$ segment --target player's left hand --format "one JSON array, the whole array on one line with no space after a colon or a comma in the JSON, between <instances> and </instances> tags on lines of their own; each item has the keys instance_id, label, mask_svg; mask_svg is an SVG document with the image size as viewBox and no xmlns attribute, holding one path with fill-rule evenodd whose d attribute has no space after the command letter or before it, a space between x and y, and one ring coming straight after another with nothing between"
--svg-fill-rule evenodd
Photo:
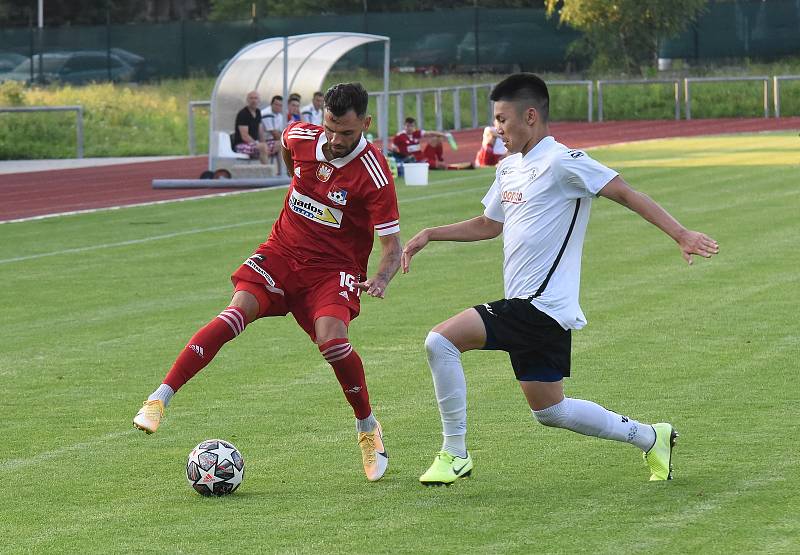
<instances>
[{"instance_id":1,"label":"player's left hand","mask_svg":"<svg viewBox=\"0 0 800 555\"><path fill-rule=\"evenodd\" d=\"M717 241L700 232L687 230L682 235L678 242L683 257L690 266L692 263L692 255L698 255L709 258L719 253L719 247Z\"/></svg>"},{"instance_id":2,"label":"player's left hand","mask_svg":"<svg viewBox=\"0 0 800 555\"><path fill-rule=\"evenodd\" d=\"M373 278L354 284L360 290L373 297L381 298L385 298L385 293L388 283L379 278Z\"/></svg>"}]
</instances>

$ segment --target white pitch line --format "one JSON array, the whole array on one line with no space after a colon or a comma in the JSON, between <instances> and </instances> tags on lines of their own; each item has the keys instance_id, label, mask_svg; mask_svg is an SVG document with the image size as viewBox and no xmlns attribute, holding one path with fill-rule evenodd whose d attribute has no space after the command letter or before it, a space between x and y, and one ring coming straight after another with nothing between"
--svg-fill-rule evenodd
<instances>
[{"instance_id":1,"label":"white pitch line","mask_svg":"<svg viewBox=\"0 0 800 555\"><path fill-rule=\"evenodd\" d=\"M58 217L75 215L137 207L165 204L169 203L189 201L249 193L263 191L263 189L247 189L242 190L208 194L190 197L184 197L180 198L121 205L107 207L78 210L47 214L23 218L8 220L1 220L0 224L20 223ZM274 187L274 189L282 189L287 187L281 186Z\"/></svg>"},{"instance_id":2,"label":"white pitch line","mask_svg":"<svg viewBox=\"0 0 800 555\"><path fill-rule=\"evenodd\" d=\"M110 433L88 441L75 444L50 451L40 453L30 458L16 459L0 462L0 471L8 471L15 470L43 462L80 450L89 449L107 441L122 437L138 431L132 428L128 430Z\"/></svg>"},{"instance_id":3,"label":"white pitch line","mask_svg":"<svg viewBox=\"0 0 800 555\"><path fill-rule=\"evenodd\" d=\"M230 224L189 230L113 243L100 244L24 256L5 259L0 259L0 265L4 264L37 259L46 257L77 253L110 248L139 244L182 236L190 235L258 224L264 224L271 220L254 220ZM486 186L431 194L400 200L398 204L427 200L435 198L450 196L467 192L473 192L488 189ZM462 178L455 178L437 182L441 183L462 180ZM158 201L163 202L173 202L171 201Z\"/></svg>"}]
</instances>

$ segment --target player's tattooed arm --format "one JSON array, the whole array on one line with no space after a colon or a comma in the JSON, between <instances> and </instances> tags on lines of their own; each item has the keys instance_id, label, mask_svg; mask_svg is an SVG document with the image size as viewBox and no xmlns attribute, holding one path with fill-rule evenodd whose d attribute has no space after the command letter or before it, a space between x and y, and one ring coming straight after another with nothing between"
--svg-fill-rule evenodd
<instances>
[{"instance_id":1,"label":"player's tattooed arm","mask_svg":"<svg viewBox=\"0 0 800 555\"><path fill-rule=\"evenodd\" d=\"M384 298L386 289L389 283L399 269L402 249L398 233L378 237L382 247L382 253L378 268L375 276L355 285L372 297Z\"/></svg>"}]
</instances>

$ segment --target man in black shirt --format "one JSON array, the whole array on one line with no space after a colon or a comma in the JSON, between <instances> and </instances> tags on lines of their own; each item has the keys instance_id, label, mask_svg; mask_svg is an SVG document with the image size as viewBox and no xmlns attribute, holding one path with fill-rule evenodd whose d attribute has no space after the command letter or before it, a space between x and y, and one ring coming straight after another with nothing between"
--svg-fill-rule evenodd
<instances>
[{"instance_id":1,"label":"man in black shirt","mask_svg":"<svg viewBox=\"0 0 800 555\"><path fill-rule=\"evenodd\" d=\"M255 91L250 91L246 98L247 105L236 115L233 147L236 152L246 154L252 158L259 158L262 164L267 164L269 160L269 152L265 134L265 130L262 124L262 115L259 107L260 101L259 93Z\"/></svg>"}]
</instances>

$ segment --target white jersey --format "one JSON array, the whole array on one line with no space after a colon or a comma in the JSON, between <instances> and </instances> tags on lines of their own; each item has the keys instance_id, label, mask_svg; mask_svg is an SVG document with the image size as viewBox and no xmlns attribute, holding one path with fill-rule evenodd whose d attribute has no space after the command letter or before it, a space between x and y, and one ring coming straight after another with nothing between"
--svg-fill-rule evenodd
<instances>
[{"instance_id":1,"label":"white jersey","mask_svg":"<svg viewBox=\"0 0 800 555\"><path fill-rule=\"evenodd\" d=\"M275 131L282 132L286 126L284 114L280 113L274 114L272 108L273 107L269 106L261 110L262 116L262 123L267 131Z\"/></svg>"},{"instance_id":2,"label":"white jersey","mask_svg":"<svg viewBox=\"0 0 800 555\"><path fill-rule=\"evenodd\" d=\"M315 109L313 103L308 105L301 108L301 117L302 121L316 125L322 126L323 122L323 109L321 108L318 110Z\"/></svg>"},{"instance_id":3,"label":"white jersey","mask_svg":"<svg viewBox=\"0 0 800 555\"><path fill-rule=\"evenodd\" d=\"M592 199L617 173L589 157L584 151L569 149L548 135L523 157L521 153L510 155L498 164L495 181L483 200L486 217L503 223L504 259L504 285L506 298L526 298L538 295L530 301L536 308L553 318L565 329L581 329L587 322L578 302L580 281L581 255Z\"/></svg>"}]
</instances>

